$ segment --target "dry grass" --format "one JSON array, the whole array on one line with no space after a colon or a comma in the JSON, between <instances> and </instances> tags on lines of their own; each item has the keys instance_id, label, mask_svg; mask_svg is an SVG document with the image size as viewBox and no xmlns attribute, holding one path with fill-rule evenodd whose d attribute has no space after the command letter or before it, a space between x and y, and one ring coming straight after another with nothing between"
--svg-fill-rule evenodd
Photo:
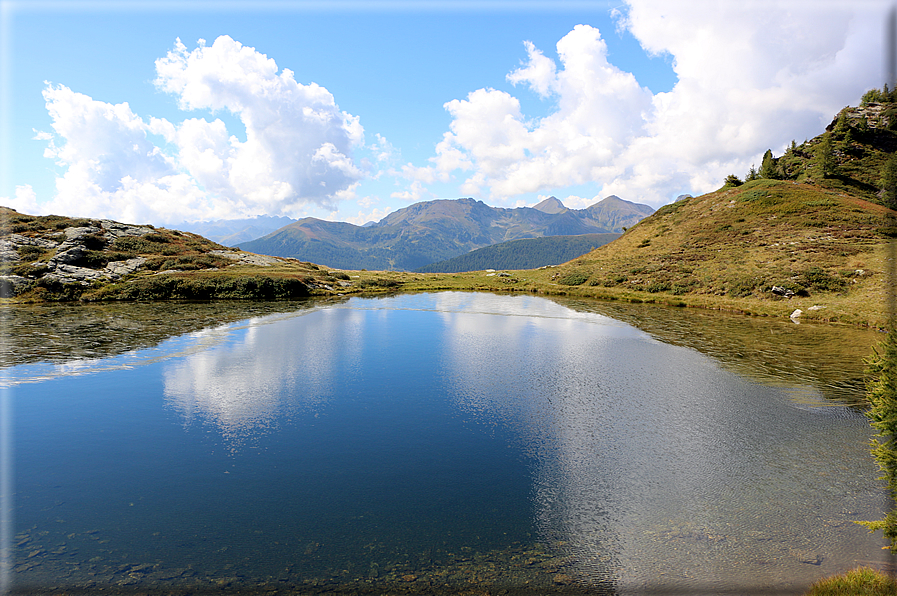
<instances>
[{"instance_id":1,"label":"dry grass","mask_svg":"<svg viewBox=\"0 0 897 596\"><path fill-rule=\"evenodd\" d=\"M867 567L860 567L844 574L821 580L813 584L805 596L894 596L897 592L897 581L885 574Z\"/></svg>"}]
</instances>

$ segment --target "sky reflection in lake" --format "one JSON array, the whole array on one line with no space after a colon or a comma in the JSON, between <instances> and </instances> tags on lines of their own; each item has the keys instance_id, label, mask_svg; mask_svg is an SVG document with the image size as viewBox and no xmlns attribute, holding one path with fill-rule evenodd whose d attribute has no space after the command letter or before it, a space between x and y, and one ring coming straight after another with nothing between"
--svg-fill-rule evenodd
<instances>
[{"instance_id":1,"label":"sky reflection in lake","mask_svg":"<svg viewBox=\"0 0 897 596\"><path fill-rule=\"evenodd\" d=\"M613 318L530 296L444 293L346 301L253 318L179 336L153 347L102 359L52 365L28 364L6 370L16 386L17 527L24 532L15 578L36 582L82 556L96 562L67 569L66 582L119 581L120 570L147 564L134 583L242 581L323 582L455 581L516 582L537 570L550 587L575 581L628 593L653 588L723 592L729 589L799 591L814 579L863 564L889 564L881 542L851 521L879 517L887 504L867 448L870 431L861 414L845 406L821 407L793 397L815 391L812 377L776 386L750 381L690 347L670 345ZM79 549L50 557L52 539ZM98 550L91 540L100 534L109 545ZM189 560L192 572L171 575ZM84 485L86 472L103 484Z\"/></svg>"}]
</instances>

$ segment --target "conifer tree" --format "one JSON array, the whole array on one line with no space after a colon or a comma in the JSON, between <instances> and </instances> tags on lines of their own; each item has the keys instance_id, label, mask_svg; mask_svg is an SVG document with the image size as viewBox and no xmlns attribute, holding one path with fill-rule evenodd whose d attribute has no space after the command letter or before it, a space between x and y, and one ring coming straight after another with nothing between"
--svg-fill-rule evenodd
<instances>
[{"instance_id":1,"label":"conifer tree","mask_svg":"<svg viewBox=\"0 0 897 596\"><path fill-rule=\"evenodd\" d=\"M833 130L837 138L847 141L852 141L851 129L847 115L847 108L844 108L839 114Z\"/></svg>"},{"instance_id":2,"label":"conifer tree","mask_svg":"<svg viewBox=\"0 0 897 596\"><path fill-rule=\"evenodd\" d=\"M835 165L831 138L831 134L827 132L823 134L821 141L817 145L815 149L814 158L817 174L821 178L825 178L834 173Z\"/></svg>"},{"instance_id":3,"label":"conifer tree","mask_svg":"<svg viewBox=\"0 0 897 596\"><path fill-rule=\"evenodd\" d=\"M881 479L886 480L892 500L897 498L897 438L897 332L892 318L889 331L883 343L877 348L873 348L873 356L867 362L867 370L870 380L867 384L867 394L871 407L866 413L871 425L877 432L872 442L871 452L882 473ZM889 540L891 552L897 553L897 508L893 508L883 519L878 521L860 522L871 530L882 530L885 538Z\"/></svg>"},{"instance_id":4,"label":"conifer tree","mask_svg":"<svg viewBox=\"0 0 897 596\"><path fill-rule=\"evenodd\" d=\"M724 187L736 187L742 185L743 183L737 176L733 174L729 174L725 179L724 183Z\"/></svg>"},{"instance_id":5,"label":"conifer tree","mask_svg":"<svg viewBox=\"0 0 897 596\"><path fill-rule=\"evenodd\" d=\"M759 176L766 179L775 179L779 178L776 165L777 160L773 156L771 150L767 150L763 157L759 172Z\"/></svg>"},{"instance_id":6,"label":"conifer tree","mask_svg":"<svg viewBox=\"0 0 897 596\"><path fill-rule=\"evenodd\" d=\"M746 182L759 179L761 177L753 164L752 165L745 179L745 183Z\"/></svg>"}]
</instances>

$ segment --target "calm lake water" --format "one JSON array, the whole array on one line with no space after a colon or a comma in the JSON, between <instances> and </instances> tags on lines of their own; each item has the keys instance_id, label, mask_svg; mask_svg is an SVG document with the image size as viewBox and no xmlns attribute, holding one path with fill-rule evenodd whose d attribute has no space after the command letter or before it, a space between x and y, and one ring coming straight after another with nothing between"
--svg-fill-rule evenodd
<instances>
[{"instance_id":1,"label":"calm lake water","mask_svg":"<svg viewBox=\"0 0 897 596\"><path fill-rule=\"evenodd\" d=\"M15 491L3 514L14 522L7 581L15 592L91 591L214 593L498 593L799 593L815 580L862 564L893 569L884 541L852 522L882 517L889 503L867 448L871 432L856 403L862 396L862 358L876 339L872 332L655 308L461 292L336 301L233 306L190 304L8 309L2 400L7 422L5 470Z\"/></svg>"}]
</instances>

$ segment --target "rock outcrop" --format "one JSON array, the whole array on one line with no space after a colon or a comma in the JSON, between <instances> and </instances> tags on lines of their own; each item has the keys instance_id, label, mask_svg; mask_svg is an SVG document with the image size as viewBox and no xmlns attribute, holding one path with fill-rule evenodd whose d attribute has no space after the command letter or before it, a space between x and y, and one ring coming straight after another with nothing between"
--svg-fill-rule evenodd
<instances>
[{"instance_id":1,"label":"rock outcrop","mask_svg":"<svg viewBox=\"0 0 897 596\"><path fill-rule=\"evenodd\" d=\"M150 227L124 224L110 220L99 220L97 225L65 227L61 230L46 230L35 233L9 233L0 238L0 261L7 263L27 263L31 265L31 275L0 275L0 296L5 297L15 296L29 289L38 278L44 283L77 284L88 286L95 281L114 281L139 270L147 261L143 256L121 261L108 262L102 269L79 265L89 253L92 247L111 245L118 238L144 236L155 231ZM27 261L22 255L45 253L51 250L56 252L46 261ZM34 247L32 251L22 249L22 247Z\"/></svg>"}]
</instances>

